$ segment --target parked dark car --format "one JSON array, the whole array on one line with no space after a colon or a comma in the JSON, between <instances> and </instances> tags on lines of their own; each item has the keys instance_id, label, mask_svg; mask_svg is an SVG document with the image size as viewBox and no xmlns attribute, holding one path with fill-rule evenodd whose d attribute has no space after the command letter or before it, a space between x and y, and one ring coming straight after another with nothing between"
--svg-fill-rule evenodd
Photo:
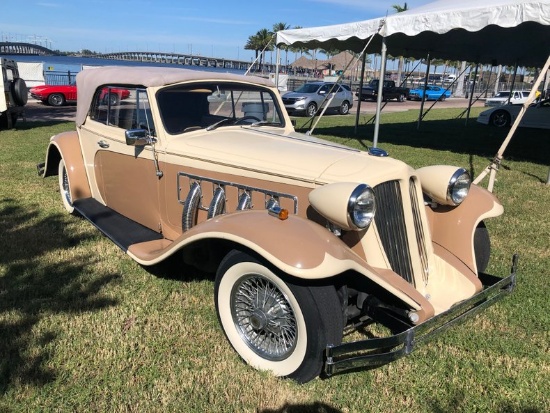
<instances>
[{"instance_id":1,"label":"parked dark car","mask_svg":"<svg viewBox=\"0 0 550 413\"><path fill-rule=\"evenodd\" d=\"M408 98L409 94L409 89L404 87L400 87L396 86L395 82L391 80L385 80L383 84L383 92L382 98L384 101L392 99L395 99L400 102L404 102ZM377 100L378 95L379 83L379 79L373 79L367 86L363 86L362 90L355 93L362 101L369 100Z\"/></svg>"}]
</instances>

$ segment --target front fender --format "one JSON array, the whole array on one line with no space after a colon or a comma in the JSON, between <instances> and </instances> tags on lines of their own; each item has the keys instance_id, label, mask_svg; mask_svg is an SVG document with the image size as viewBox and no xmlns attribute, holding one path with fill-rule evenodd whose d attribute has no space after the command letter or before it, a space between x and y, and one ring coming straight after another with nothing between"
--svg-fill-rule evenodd
<instances>
[{"instance_id":1,"label":"front fender","mask_svg":"<svg viewBox=\"0 0 550 413\"><path fill-rule=\"evenodd\" d=\"M417 310L422 307L429 313L433 312L431 304L409 284L392 271L372 267L356 254L341 240L325 228L316 223L292 214L284 221L269 215L265 210L252 211L248 210L216 217L193 227L166 247L166 240L158 243L158 250L151 250L151 243L137 244L130 246L127 251L130 256L143 265L151 265L159 262L188 245L205 239L223 239L245 247L255 252L284 272L294 277L313 280L327 278L352 270L368 278Z\"/></svg>"},{"instance_id":2,"label":"front fender","mask_svg":"<svg viewBox=\"0 0 550 413\"><path fill-rule=\"evenodd\" d=\"M461 205L456 207L444 206L440 206L432 210L428 206L427 211L431 226L432 232L432 241L449 251L457 257L475 273L477 273L473 240L476 227L482 220L498 216L503 213L503 207L494 194L481 187L472 184L468 195Z\"/></svg>"},{"instance_id":3,"label":"front fender","mask_svg":"<svg viewBox=\"0 0 550 413\"><path fill-rule=\"evenodd\" d=\"M46 159L43 177L46 177L58 174L58 167L60 159L64 160L70 184L71 194L73 201L78 199L90 197L91 193L83 159L78 134L76 131L59 133L51 138L46 153Z\"/></svg>"}]
</instances>

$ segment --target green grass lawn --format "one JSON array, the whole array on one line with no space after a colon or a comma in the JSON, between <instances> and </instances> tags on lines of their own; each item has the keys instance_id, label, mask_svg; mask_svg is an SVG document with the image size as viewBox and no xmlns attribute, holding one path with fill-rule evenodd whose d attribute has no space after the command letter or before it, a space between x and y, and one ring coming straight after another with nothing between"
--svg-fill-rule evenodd
<instances>
[{"instance_id":1,"label":"green grass lawn","mask_svg":"<svg viewBox=\"0 0 550 413\"><path fill-rule=\"evenodd\" d=\"M346 374L301 385L256 371L243 364L231 348L218 325L213 300L213 282L180 266L177 260L150 269L139 266L84 220L64 214L56 178L38 178L35 165L42 161L50 135L75 128L72 122L56 124L21 122L16 130L0 131L0 355L0 412L261 412L265 413L332 412L550 412L550 302L550 187L546 184L550 158L550 135L546 130L519 130L506 153L493 191L505 206L505 215L487 222L492 238L492 258L487 272L502 276L509 273L512 253L520 253L517 288L513 294L470 321L455 328L406 358L377 369ZM418 130L415 111L383 114L378 146L415 167L441 163L464 166L477 176L496 153L506 132L456 118L462 110L431 110ZM362 115L355 134L354 115L326 117L318 123L314 135L362 149L372 145L373 126L364 124L371 116ZM299 117L298 127L307 120Z\"/></svg>"}]
</instances>

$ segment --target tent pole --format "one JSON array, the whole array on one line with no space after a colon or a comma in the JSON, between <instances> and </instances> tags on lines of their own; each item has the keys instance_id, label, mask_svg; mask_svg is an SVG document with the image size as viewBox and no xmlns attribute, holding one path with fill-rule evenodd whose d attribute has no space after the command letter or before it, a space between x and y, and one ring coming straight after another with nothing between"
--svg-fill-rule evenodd
<instances>
[{"instance_id":1,"label":"tent pole","mask_svg":"<svg viewBox=\"0 0 550 413\"><path fill-rule=\"evenodd\" d=\"M417 123L417 130L421 129L420 128L420 124L422 119L424 104L425 100L424 95L426 93L428 78L429 78L430 62L430 55L428 52L427 57L427 63L426 74L423 87L424 92L421 99L421 103L420 107L419 116Z\"/></svg>"},{"instance_id":2,"label":"tent pole","mask_svg":"<svg viewBox=\"0 0 550 413\"><path fill-rule=\"evenodd\" d=\"M509 104L514 90L517 73L518 67L518 63L516 62L514 69L514 71L510 88L508 99L506 103Z\"/></svg>"},{"instance_id":3,"label":"tent pole","mask_svg":"<svg viewBox=\"0 0 550 413\"><path fill-rule=\"evenodd\" d=\"M532 88L526 102L523 104L521 109L497 154L489 166L486 167L479 176L472 183L477 184L486 176L490 174L488 189L489 193L493 191L494 184L496 177L496 173L502 160L504 152L517 128L523 117L525 112L531 103L536 98L536 93L543 79L550 67L550 54L544 66ZM548 178L550 182L550 172Z\"/></svg>"},{"instance_id":4,"label":"tent pole","mask_svg":"<svg viewBox=\"0 0 550 413\"><path fill-rule=\"evenodd\" d=\"M364 82L364 77L366 65L366 56L367 56L366 52L363 52L362 61L362 67L360 79L359 92L359 97L357 107L355 125L355 126L354 132L356 136L358 132L358 126L360 114L361 104L361 94Z\"/></svg>"},{"instance_id":5,"label":"tent pole","mask_svg":"<svg viewBox=\"0 0 550 413\"><path fill-rule=\"evenodd\" d=\"M275 84L278 91L279 89L279 79L280 61L280 48L278 47L276 47L276 61L275 80Z\"/></svg>"},{"instance_id":6,"label":"tent pole","mask_svg":"<svg viewBox=\"0 0 550 413\"><path fill-rule=\"evenodd\" d=\"M373 147L376 148L378 142L379 128L381 108L381 104L383 95L383 86L385 77L386 63L387 48L385 39L383 36L382 40L381 59L381 66L379 80L377 101L376 112L376 118L374 132L373 143Z\"/></svg>"},{"instance_id":7,"label":"tent pole","mask_svg":"<svg viewBox=\"0 0 550 413\"><path fill-rule=\"evenodd\" d=\"M474 77L471 88L469 98L466 120L465 121L465 125L467 125L469 120L471 107L472 106L473 96L475 89L476 82L477 78L479 63L476 63L475 69L474 72Z\"/></svg>"}]
</instances>

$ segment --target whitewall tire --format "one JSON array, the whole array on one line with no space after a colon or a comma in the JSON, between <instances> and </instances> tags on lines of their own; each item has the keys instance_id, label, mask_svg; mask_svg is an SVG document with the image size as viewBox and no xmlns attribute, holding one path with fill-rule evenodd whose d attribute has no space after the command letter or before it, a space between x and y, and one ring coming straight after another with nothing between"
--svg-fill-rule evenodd
<instances>
[{"instance_id":1,"label":"whitewall tire","mask_svg":"<svg viewBox=\"0 0 550 413\"><path fill-rule=\"evenodd\" d=\"M343 330L343 316L337 293L333 286L316 287L312 288L291 282L289 277L270 269L259 260L240 251L232 251L221 263L216 276L215 295L216 307L219 320L226 336L239 355L254 368L271 371L274 375L292 378L300 382L307 382L320 374L324 360L324 350L327 344L340 344Z\"/></svg>"},{"instance_id":2,"label":"whitewall tire","mask_svg":"<svg viewBox=\"0 0 550 413\"><path fill-rule=\"evenodd\" d=\"M59 188L62 202L64 207L69 214L74 214L74 209L72 197L70 189L70 183L68 174L66 168L66 166L62 158L59 163L58 172Z\"/></svg>"}]
</instances>

